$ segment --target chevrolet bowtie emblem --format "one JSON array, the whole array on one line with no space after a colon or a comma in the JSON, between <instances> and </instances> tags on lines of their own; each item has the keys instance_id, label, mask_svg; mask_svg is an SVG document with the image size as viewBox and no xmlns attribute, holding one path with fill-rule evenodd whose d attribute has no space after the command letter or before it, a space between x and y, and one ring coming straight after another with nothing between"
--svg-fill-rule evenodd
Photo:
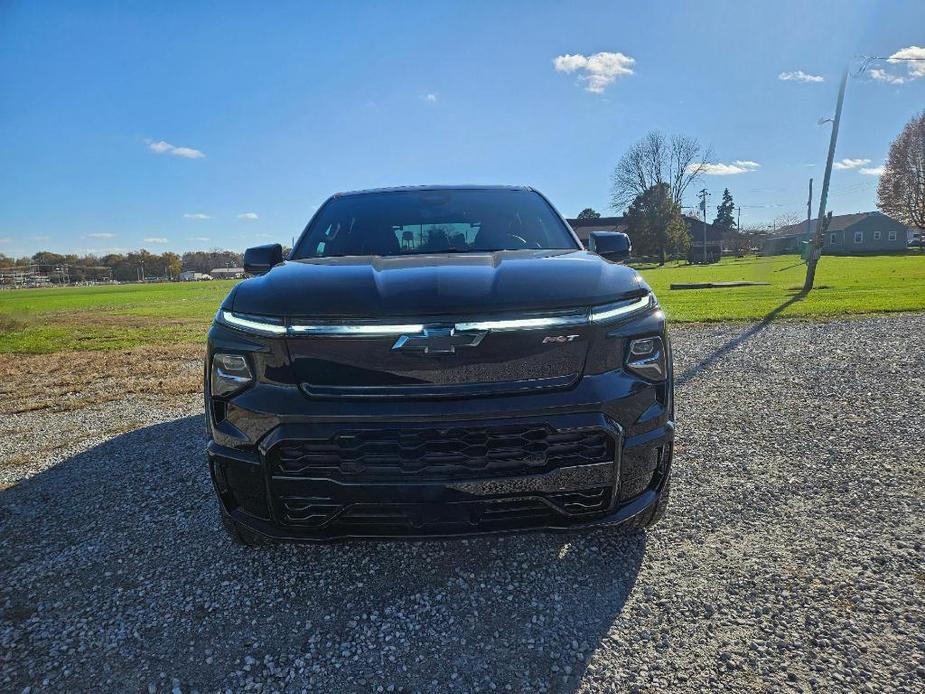
<instances>
[{"instance_id":1,"label":"chevrolet bowtie emblem","mask_svg":"<svg viewBox=\"0 0 925 694\"><path fill-rule=\"evenodd\" d=\"M427 355L455 354L457 348L472 347L478 346L487 333L483 332L475 332L457 333L455 328L429 328L415 334L407 335L401 335L392 346L392 350L397 350L417 352Z\"/></svg>"}]
</instances>

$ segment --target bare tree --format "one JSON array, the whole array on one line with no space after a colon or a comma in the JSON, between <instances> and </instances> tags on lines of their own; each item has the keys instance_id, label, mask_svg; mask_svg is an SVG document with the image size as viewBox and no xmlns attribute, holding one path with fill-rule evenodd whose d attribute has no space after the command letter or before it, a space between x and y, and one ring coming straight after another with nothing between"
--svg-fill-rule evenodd
<instances>
[{"instance_id":1,"label":"bare tree","mask_svg":"<svg viewBox=\"0 0 925 694\"><path fill-rule=\"evenodd\" d=\"M771 231L779 231L787 227L791 227L802 224L805 226L805 220L799 213L792 211L782 213L776 216L771 223Z\"/></svg>"},{"instance_id":2,"label":"bare tree","mask_svg":"<svg viewBox=\"0 0 925 694\"><path fill-rule=\"evenodd\" d=\"M611 206L616 210L621 210L637 197L653 187L665 184L669 186L672 200L676 205L681 206L684 193L691 183L701 175L711 156L710 148L704 149L696 138L680 135L668 137L656 130L648 133L644 138L633 144L621 158L612 174Z\"/></svg>"},{"instance_id":3,"label":"bare tree","mask_svg":"<svg viewBox=\"0 0 925 694\"><path fill-rule=\"evenodd\" d=\"M925 229L925 110L909 121L896 139L892 142L884 169L878 185L878 206L882 211L909 226Z\"/></svg>"}]
</instances>

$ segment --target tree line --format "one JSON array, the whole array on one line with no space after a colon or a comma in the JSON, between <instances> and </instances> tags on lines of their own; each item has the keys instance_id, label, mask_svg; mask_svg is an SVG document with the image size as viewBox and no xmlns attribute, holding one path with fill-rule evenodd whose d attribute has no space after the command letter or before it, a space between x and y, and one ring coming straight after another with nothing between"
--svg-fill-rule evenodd
<instances>
[{"instance_id":1,"label":"tree line","mask_svg":"<svg viewBox=\"0 0 925 694\"><path fill-rule=\"evenodd\" d=\"M169 251L159 254L142 249L123 254L116 253L99 256L95 255L60 254L47 251L41 251L29 257L13 258L0 254L0 270L20 268L24 270L34 265L39 266L41 274L54 273L58 278L62 276L61 268L66 267L69 282L103 281L109 279L119 281L135 281L145 278L176 279L182 270L207 273L216 268L241 267L243 260L243 254L228 250L192 251L180 255Z\"/></svg>"}]
</instances>

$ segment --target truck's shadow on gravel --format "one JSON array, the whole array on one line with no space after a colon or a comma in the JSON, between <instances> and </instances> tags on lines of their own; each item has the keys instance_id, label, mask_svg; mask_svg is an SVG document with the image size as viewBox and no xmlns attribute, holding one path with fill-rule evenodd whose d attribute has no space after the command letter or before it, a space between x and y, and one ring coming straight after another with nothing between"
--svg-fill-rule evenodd
<instances>
[{"instance_id":1,"label":"truck's shadow on gravel","mask_svg":"<svg viewBox=\"0 0 925 694\"><path fill-rule=\"evenodd\" d=\"M47 680L57 690L171 688L175 677L183 687L243 689L249 676L273 689L301 691L309 683L322 690L367 690L380 683L417 690L482 689L510 684L515 691L548 687L557 692L574 690L590 658L619 616L640 570L646 548L643 532L600 531L573 535L530 534L444 542L362 542L249 550L231 545L219 527L205 464L201 418L188 417L126 433L66 460L0 494L0 688L15 691Z\"/></svg>"}]
</instances>

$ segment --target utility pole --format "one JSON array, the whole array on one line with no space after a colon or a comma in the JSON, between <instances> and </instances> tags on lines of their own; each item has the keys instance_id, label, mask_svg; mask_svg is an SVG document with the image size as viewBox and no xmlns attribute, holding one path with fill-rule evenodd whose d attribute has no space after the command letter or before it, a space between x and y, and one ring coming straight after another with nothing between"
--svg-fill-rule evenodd
<instances>
[{"instance_id":1,"label":"utility pole","mask_svg":"<svg viewBox=\"0 0 925 694\"><path fill-rule=\"evenodd\" d=\"M703 214L703 263L707 264L707 224L706 220L707 216L707 199L710 195L706 188L703 188L698 194L701 200L701 207Z\"/></svg>"},{"instance_id":2,"label":"utility pole","mask_svg":"<svg viewBox=\"0 0 925 694\"><path fill-rule=\"evenodd\" d=\"M802 293L806 295L813 287L816 267L821 254L825 233L828 226L826 216L826 209L827 197L834 157L848 75L847 66L842 75L838 93L836 106L822 187L820 195L819 211L814 235L807 253L807 272Z\"/></svg>"},{"instance_id":3,"label":"utility pole","mask_svg":"<svg viewBox=\"0 0 925 694\"><path fill-rule=\"evenodd\" d=\"M806 232L807 240L808 244L812 235L811 223L812 209L813 179L809 178L809 190L807 204ZM808 259L809 252L807 252L807 257ZM808 247L807 251L809 251Z\"/></svg>"}]
</instances>

